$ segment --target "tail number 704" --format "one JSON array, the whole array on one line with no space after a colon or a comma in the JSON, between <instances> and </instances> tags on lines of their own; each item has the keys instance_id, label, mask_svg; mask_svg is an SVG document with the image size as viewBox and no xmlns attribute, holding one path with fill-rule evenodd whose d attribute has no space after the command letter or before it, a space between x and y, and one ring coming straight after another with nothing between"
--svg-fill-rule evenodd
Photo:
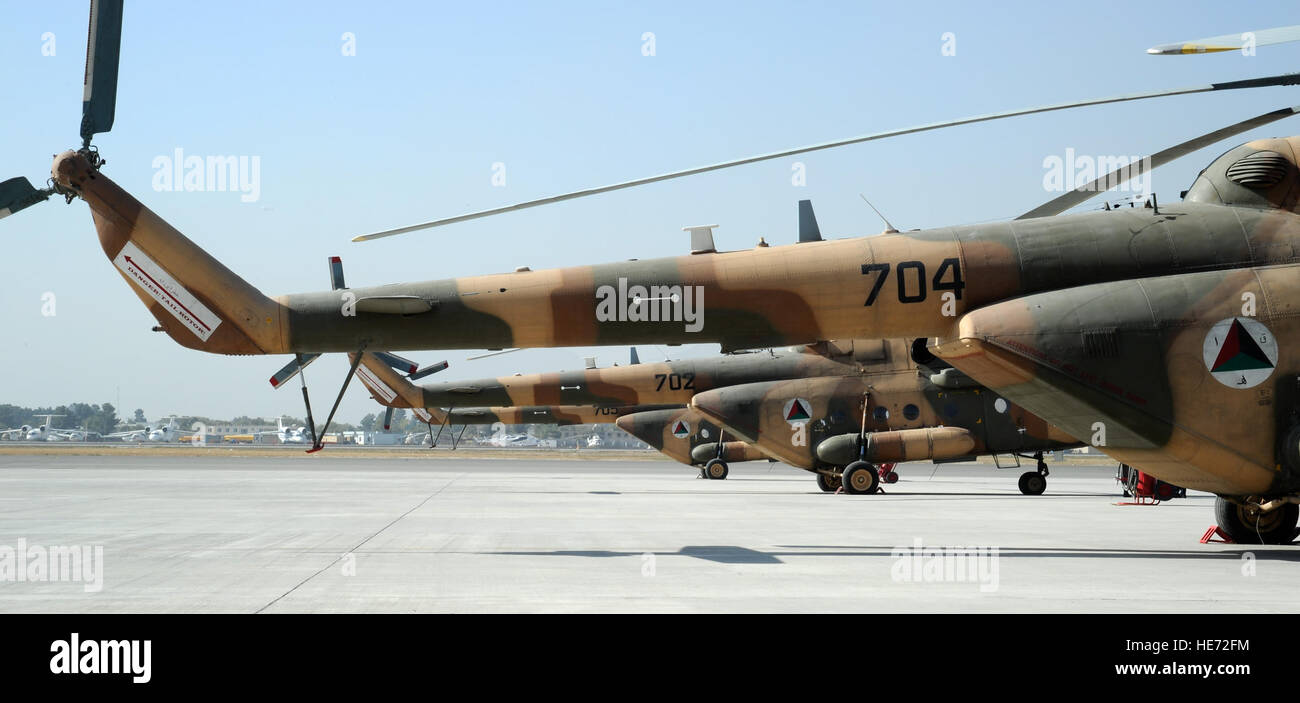
<instances>
[{"instance_id":1,"label":"tail number 704","mask_svg":"<svg viewBox=\"0 0 1300 703\"><path fill-rule=\"evenodd\" d=\"M898 299L900 303L920 303L926 300L928 295L926 269L924 262L918 261L902 261L894 267ZM956 300L961 300L965 284L962 277L959 258L945 258L929 283L929 289L937 291L952 291ZM891 263L873 263L861 265L862 275L875 275L871 289L864 305L869 307L875 302L891 271Z\"/></svg>"}]
</instances>

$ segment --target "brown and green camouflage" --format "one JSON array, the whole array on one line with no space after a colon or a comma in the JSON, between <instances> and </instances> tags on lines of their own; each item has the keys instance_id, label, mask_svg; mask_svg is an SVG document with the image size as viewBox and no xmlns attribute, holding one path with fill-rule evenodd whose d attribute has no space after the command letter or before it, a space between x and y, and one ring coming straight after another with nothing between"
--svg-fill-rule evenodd
<instances>
[{"instance_id":1,"label":"brown and green camouflage","mask_svg":"<svg viewBox=\"0 0 1300 703\"><path fill-rule=\"evenodd\" d=\"M726 350L867 337L933 337L935 352L981 384L1089 443L1097 422L1107 431L1103 451L1170 482L1232 496L1293 496L1300 490L1300 458L1289 437L1295 425L1292 309L1299 304L1290 276L1300 261L1300 187L1294 138L1255 141L1230 151L1208 167L1182 202L1051 217L637 261L268 297L230 271L104 176L81 154L69 151L56 157L52 173L58 186L87 200L105 252L172 339L190 348L229 354L600 345L606 344L719 342ZM1268 366L1267 381L1237 389L1216 380L1220 361L1202 359L1218 325L1233 318L1255 320L1278 348L1242 352ZM1243 293L1254 294L1254 315L1243 312Z\"/></svg>"},{"instance_id":2,"label":"brown and green camouflage","mask_svg":"<svg viewBox=\"0 0 1300 703\"><path fill-rule=\"evenodd\" d=\"M416 385L373 353L364 351L356 373L375 401L387 407L411 409L419 419L431 425L491 425L499 422L508 425L533 424L571 425L616 423L620 428L676 461L689 465L700 465L717 456L721 433L718 427L679 404L503 406L491 407L441 407L423 404L428 397L427 388ZM748 461L768 458L743 442L723 443L722 456L729 461ZM708 450L697 459L692 457L692 451L701 446Z\"/></svg>"},{"instance_id":3,"label":"brown and green camouflage","mask_svg":"<svg viewBox=\"0 0 1300 703\"><path fill-rule=\"evenodd\" d=\"M719 458L728 463L770 459L767 455L748 443L726 438L721 427L689 408L680 408L637 412L621 416L615 421L618 427L676 461L691 466L705 464L712 459Z\"/></svg>"},{"instance_id":4,"label":"brown and green camouflage","mask_svg":"<svg viewBox=\"0 0 1300 703\"><path fill-rule=\"evenodd\" d=\"M724 387L760 381L812 377L854 375L908 367L906 353L889 355L882 340L852 340L845 342L826 342L793 349L749 351L713 357L536 374L525 374L421 385L424 407L452 407L470 404L503 406L591 404L613 406L657 404L684 406L698 393Z\"/></svg>"},{"instance_id":5,"label":"brown and green camouflage","mask_svg":"<svg viewBox=\"0 0 1300 703\"><path fill-rule=\"evenodd\" d=\"M785 380L736 385L695 395L690 407L777 459L804 469L837 472L858 459L877 464L923 460L954 461L990 454L1033 454L1079 446L1080 442L981 386L942 388L914 368L910 371L853 376Z\"/></svg>"}]
</instances>

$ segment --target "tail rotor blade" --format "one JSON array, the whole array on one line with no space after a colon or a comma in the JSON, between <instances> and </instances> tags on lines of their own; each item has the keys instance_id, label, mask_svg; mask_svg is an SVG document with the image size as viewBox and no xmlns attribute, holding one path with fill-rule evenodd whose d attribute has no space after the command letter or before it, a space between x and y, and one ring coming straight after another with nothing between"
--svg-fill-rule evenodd
<instances>
[{"instance_id":1,"label":"tail rotor blade","mask_svg":"<svg viewBox=\"0 0 1300 703\"><path fill-rule=\"evenodd\" d=\"M88 146L94 134L110 131L114 121L123 10L123 0L91 0L83 100L83 116L80 131L84 146Z\"/></svg>"},{"instance_id":2,"label":"tail rotor blade","mask_svg":"<svg viewBox=\"0 0 1300 703\"><path fill-rule=\"evenodd\" d=\"M0 183L0 219L48 199L53 192L52 190L38 190L25 177L16 177Z\"/></svg>"}]
</instances>

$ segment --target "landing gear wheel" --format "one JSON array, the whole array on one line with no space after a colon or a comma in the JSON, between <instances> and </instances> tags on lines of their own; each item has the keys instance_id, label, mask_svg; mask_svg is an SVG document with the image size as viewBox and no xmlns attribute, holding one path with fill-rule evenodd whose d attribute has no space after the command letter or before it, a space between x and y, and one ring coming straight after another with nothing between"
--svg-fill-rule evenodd
<instances>
[{"instance_id":1,"label":"landing gear wheel","mask_svg":"<svg viewBox=\"0 0 1300 703\"><path fill-rule=\"evenodd\" d=\"M1131 467L1123 464L1123 468L1128 471L1125 486L1125 496L1137 497L1138 493L1139 472Z\"/></svg>"},{"instance_id":2,"label":"landing gear wheel","mask_svg":"<svg viewBox=\"0 0 1300 703\"><path fill-rule=\"evenodd\" d=\"M1260 513L1218 497L1215 504L1215 515L1218 526L1236 542L1246 544L1289 544L1296 538L1296 527L1300 517L1300 505L1289 503L1266 513Z\"/></svg>"},{"instance_id":3,"label":"landing gear wheel","mask_svg":"<svg viewBox=\"0 0 1300 703\"><path fill-rule=\"evenodd\" d=\"M817 485L822 491L832 493L836 492L840 488L842 484L840 476L834 476L818 473L816 476Z\"/></svg>"},{"instance_id":4,"label":"landing gear wheel","mask_svg":"<svg viewBox=\"0 0 1300 703\"><path fill-rule=\"evenodd\" d=\"M885 472L881 475L881 481L886 484L894 484L898 482L900 476L894 471L890 470Z\"/></svg>"},{"instance_id":5,"label":"landing gear wheel","mask_svg":"<svg viewBox=\"0 0 1300 703\"><path fill-rule=\"evenodd\" d=\"M1039 495L1043 494L1046 488L1047 484L1046 478L1041 474L1035 471L1031 471L1021 475L1018 484L1019 490L1026 495Z\"/></svg>"},{"instance_id":6,"label":"landing gear wheel","mask_svg":"<svg viewBox=\"0 0 1300 703\"><path fill-rule=\"evenodd\" d=\"M861 495L861 494L874 494L879 488L879 476L876 468L866 461L856 461L846 466L842 474L842 482L845 493Z\"/></svg>"},{"instance_id":7,"label":"landing gear wheel","mask_svg":"<svg viewBox=\"0 0 1300 703\"><path fill-rule=\"evenodd\" d=\"M705 465L704 470L705 475L710 479L717 480L722 480L727 478L729 470L727 464L720 459L712 459Z\"/></svg>"}]
</instances>

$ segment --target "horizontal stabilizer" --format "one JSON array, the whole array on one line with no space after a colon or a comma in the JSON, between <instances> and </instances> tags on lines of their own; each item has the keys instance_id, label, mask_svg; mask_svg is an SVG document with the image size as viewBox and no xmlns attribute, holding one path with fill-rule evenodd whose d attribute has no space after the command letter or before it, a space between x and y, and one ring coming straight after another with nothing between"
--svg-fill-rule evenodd
<instances>
[{"instance_id":1,"label":"horizontal stabilizer","mask_svg":"<svg viewBox=\"0 0 1300 703\"><path fill-rule=\"evenodd\" d=\"M384 363L390 367L400 372L409 374L414 373L418 370L418 365L413 361L404 358L398 355L387 352L378 351L373 353Z\"/></svg>"},{"instance_id":2,"label":"horizontal stabilizer","mask_svg":"<svg viewBox=\"0 0 1300 703\"><path fill-rule=\"evenodd\" d=\"M307 365L309 365L322 355L319 354L304 354L292 360L270 378L270 384L276 389L300 373Z\"/></svg>"},{"instance_id":3,"label":"horizontal stabilizer","mask_svg":"<svg viewBox=\"0 0 1300 703\"><path fill-rule=\"evenodd\" d=\"M409 375L410 380L415 381L449 368L449 363L445 360L417 370Z\"/></svg>"}]
</instances>

